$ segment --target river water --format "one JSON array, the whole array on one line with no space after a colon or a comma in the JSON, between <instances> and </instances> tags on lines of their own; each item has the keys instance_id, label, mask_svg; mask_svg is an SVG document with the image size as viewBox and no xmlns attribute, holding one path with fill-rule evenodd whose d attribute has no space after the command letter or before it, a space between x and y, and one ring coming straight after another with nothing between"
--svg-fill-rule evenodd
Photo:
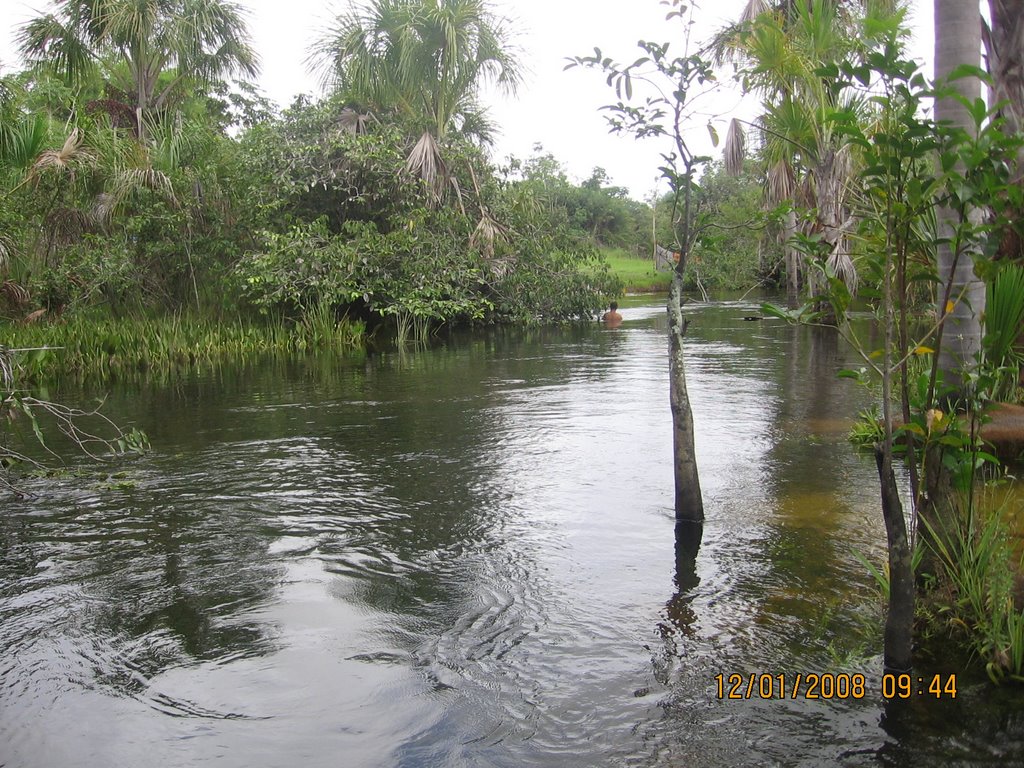
<instances>
[{"instance_id":1,"label":"river water","mask_svg":"<svg viewBox=\"0 0 1024 768\"><path fill-rule=\"evenodd\" d=\"M707 520L699 550L674 528L664 308L658 299L637 299L623 309L623 326L496 330L446 337L431 348L348 360L296 360L200 374L171 385L126 385L109 392L105 412L147 430L155 449L145 457L104 467L81 462L81 475L28 483L38 498L5 501L0 519L0 766L467 766L475 766L1008 765L1024 761L1024 696L1019 688L994 688L956 658L924 658L919 674L957 674L957 695L884 702L881 691L880 614L878 593L856 553L880 563L885 547L873 464L850 449L844 434L866 395L834 373L851 361L830 332L743 319L755 304L692 305L687 362ZM719 700L715 675L864 674L864 697Z\"/></svg>"}]
</instances>

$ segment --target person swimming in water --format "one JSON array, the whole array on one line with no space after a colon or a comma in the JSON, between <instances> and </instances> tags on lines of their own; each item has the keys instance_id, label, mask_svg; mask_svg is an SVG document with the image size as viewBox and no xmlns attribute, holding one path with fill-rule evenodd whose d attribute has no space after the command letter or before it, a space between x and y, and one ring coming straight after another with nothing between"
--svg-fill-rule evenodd
<instances>
[{"instance_id":1,"label":"person swimming in water","mask_svg":"<svg viewBox=\"0 0 1024 768\"><path fill-rule=\"evenodd\" d=\"M609 310L601 317L606 326L615 327L622 323L622 316L618 311L618 303L613 301L610 304Z\"/></svg>"}]
</instances>

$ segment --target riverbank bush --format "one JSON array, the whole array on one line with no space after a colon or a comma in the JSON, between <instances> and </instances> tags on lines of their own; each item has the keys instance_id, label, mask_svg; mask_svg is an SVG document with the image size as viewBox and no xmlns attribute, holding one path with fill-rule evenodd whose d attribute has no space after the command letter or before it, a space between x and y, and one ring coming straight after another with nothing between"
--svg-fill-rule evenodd
<instances>
[{"instance_id":1,"label":"riverbank bush","mask_svg":"<svg viewBox=\"0 0 1024 768\"><path fill-rule=\"evenodd\" d=\"M340 311L403 328L472 323L566 321L592 318L621 287L603 263L590 235L574 224L566 204L543 195L532 175L520 180L501 179L479 146L452 134L438 145L445 157L443 188L432 187L409 173L410 136L398 125L370 123L357 131L343 127L356 113L335 98L314 105L299 101L278 118L243 135L240 146L251 167L251 197L263 223L256 241L231 272L244 301L260 311L276 311L292 317L323 301Z\"/></svg>"}]
</instances>

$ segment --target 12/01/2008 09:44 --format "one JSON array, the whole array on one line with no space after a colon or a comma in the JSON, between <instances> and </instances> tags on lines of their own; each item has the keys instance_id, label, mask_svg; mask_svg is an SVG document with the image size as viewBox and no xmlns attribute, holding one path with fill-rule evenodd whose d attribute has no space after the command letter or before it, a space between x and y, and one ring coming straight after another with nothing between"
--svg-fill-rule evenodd
<instances>
[{"instance_id":1,"label":"12/01/2008 09:44","mask_svg":"<svg viewBox=\"0 0 1024 768\"><path fill-rule=\"evenodd\" d=\"M761 673L720 673L714 677L717 698L729 700L750 699L861 699L873 694L864 674L830 673ZM956 674L923 676L885 673L882 678L880 694L887 699L906 699L914 697L955 698L957 691Z\"/></svg>"}]
</instances>

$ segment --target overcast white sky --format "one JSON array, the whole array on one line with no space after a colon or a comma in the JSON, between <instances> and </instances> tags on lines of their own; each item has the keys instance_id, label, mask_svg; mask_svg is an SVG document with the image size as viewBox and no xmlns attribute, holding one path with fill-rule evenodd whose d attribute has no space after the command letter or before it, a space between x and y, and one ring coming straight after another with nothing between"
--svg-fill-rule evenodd
<instances>
[{"instance_id":1,"label":"overcast white sky","mask_svg":"<svg viewBox=\"0 0 1024 768\"><path fill-rule=\"evenodd\" d=\"M615 184L627 187L635 198L644 199L655 187L662 148L654 139L638 142L631 138L609 135L599 107L616 99L597 72L580 69L563 71L568 56L591 54L595 46L618 61L631 62L641 54L635 46L638 40L670 41L680 28L677 22L665 22L665 8L656 0L492 0L496 10L513 21L528 72L524 86L515 99L489 98L493 116L502 131L493 155L500 161L510 154L526 159L537 142L563 162L572 178L584 180L595 166L604 167ZM310 41L316 38L332 10L347 8L352 3L341 0L237 0L250 9L251 35L264 63L260 82L267 95L285 107L298 92L318 94L317 80L306 71L305 62ZM50 7L47 0L0 0L0 60L6 72L18 64L13 40L17 26ZM700 0L695 36L696 40L736 17L747 0ZM915 48L920 58L931 59L932 0L915 0L911 24L919 37ZM723 94L714 107L722 135L729 116L738 110L750 115L756 105L741 106L739 96ZM694 141L704 142L707 134L704 120L694 125ZM711 152L710 143L699 151Z\"/></svg>"}]
</instances>

